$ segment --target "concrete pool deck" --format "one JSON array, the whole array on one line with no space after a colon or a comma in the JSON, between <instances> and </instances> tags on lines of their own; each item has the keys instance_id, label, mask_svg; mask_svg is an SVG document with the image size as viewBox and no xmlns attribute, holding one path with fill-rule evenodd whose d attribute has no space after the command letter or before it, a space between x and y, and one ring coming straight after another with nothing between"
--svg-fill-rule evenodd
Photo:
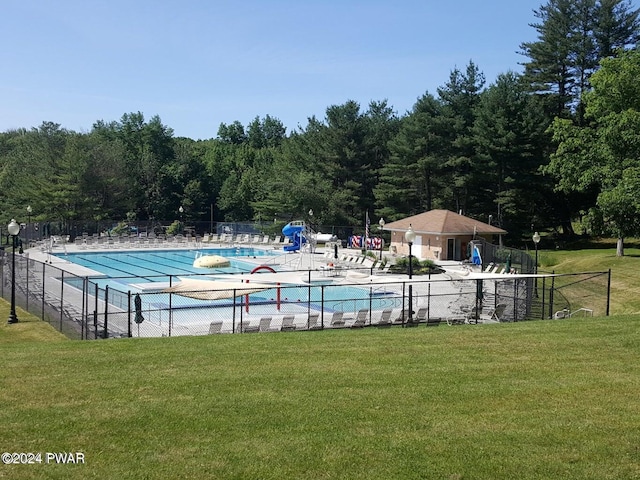
<instances>
[{"instance_id":1,"label":"concrete pool deck","mask_svg":"<svg viewBox=\"0 0 640 480\"><path fill-rule=\"evenodd\" d=\"M404 285L409 279L407 274L380 273L376 269L366 268L361 264L340 260L336 261L334 247L319 247L313 252L285 252L280 245L185 242L180 244L162 243L155 245L131 243L121 244L106 243L89 246L58 242L43 243L25 251L25 256L80 277L107 277L104 274L74 263L65 257L66 254L168 251L184 251L193 252L194 258L208 249L229 248L251 248L268 251L271 255L259 256L250 255L235 257L254 266L269 265L279 272L297 272L307 280L363 287L383 288L397 299L404 298ZM294 325L299 329L307 329L312 312L305 308L304 303L298 305L290 303L281 311L273 305L252 305L250 311L242 316L243 325L240 329L236 312L231 316L231 307L217 307L213 310L207 310L208 306L188 309L178 309L169 314L163 309L151 309L145 301L145 323L134 327L133 336L201 335L210 333L211 324L219 320L223 321L222 332L238 331L247 323L255 327L264 316L271 316L273 323L270 328L280 330L285 316L294 316ZM452 297L441 304L430 306L430 316L442 318L450 317L457 308L454 304L461 301L464 288L448 274L431 276L414 276L411 280L414 296L414 312L426 306L430 296ZM73 288L65 293L65 301L82 306L82 291L72 292ZM343 326L351 326L357 317L358 309L354 307L345 313ZM382 318L383 308L370 311L366 324L375 324ZM338 257L358 257L361 253L359 249L339 248ZM460 262L445 262L448 270L462 273L466 271ZM393 310L393 318L397 319L403 312L403 302L396 300ZM325 327L329 326L333 310L319 312ZM52 274L48 289L59 290L60 280ZM386 261L396 262L394 257L385 252ZM126 311L108 307L113 313ZM145 286L141 282L140 293L145 293ZM309 286L308 282L301 281L300 285Z\"/></svg>"}]
</instances>

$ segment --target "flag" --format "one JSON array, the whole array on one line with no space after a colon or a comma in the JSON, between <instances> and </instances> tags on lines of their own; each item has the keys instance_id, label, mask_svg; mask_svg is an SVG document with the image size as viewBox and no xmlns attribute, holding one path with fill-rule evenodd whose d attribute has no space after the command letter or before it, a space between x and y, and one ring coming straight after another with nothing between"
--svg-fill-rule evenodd
<instances>
[{"instance_id":1,"label":"flag","mask_svg":"<svg viewBox=\"0 0 640 480\"><path fill-rule=\"evenodd\" d=\"M367 210L366 215L366 220L365 237L368 238L369 238L370 234L370 219Z\"/></svg>"},{"instance_id":2,"label":"flag","mask_svg":"<svg viewBox=\"0 0 640 480\"><path fill-rule=\"evenodd\" d=\"M370 234L370 220L368 210L366 212L365 229L365 233L363 242L363 246L366 252L367 249L369 236Z\"/></svg>"}]
</instances>

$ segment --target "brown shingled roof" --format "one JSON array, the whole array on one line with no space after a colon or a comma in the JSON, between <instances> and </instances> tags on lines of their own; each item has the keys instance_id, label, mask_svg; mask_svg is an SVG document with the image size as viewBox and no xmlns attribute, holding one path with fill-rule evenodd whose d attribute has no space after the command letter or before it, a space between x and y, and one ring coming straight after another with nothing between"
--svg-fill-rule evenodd
<instances>
[{"instance_id":1,"label":"brown shingled roof","mask_svg":"<svg viewBox=\"0 0 640 480\"><path fill-rule=\"evenodd\" d=\"M505 230L458 214L447 210L431 210L420 214L400 220L386 224L383 230L398 231L408 231L410 223L415 233L430 234L450 234L454 235L479 234L507 234Z\"/></svg>"}]
</instances>

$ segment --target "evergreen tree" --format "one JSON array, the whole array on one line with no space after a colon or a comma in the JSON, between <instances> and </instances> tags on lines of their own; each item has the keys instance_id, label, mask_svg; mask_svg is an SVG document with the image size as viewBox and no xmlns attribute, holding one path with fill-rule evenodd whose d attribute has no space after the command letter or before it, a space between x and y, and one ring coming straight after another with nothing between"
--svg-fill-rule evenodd
<instances>
[{"instance_id":1,"label":"evergreen tree","mask_svg":"<svg viewBox=\"0 0 640 480\"><path fill-rule=\"evenodd\" d=\"M475 119L475 111L480 99L480 94L484 86L485 78L476 65L471 60L463 73L457 69L452 70L448 83L438 89L439 98L442 105L442 120L448 127L448 136L445 140L446 148L442 154L444 179L443 203L447 208L469 213L474 208L473 203L474 191L482 180L473 174L473 164L475 160L475 147L472 129Z\"/></svg>"},{"instance_id":2,"label":"evergreen tree","mask_svg":"<svg viewBox=\"0 0 640 480\"><path fill-rule=\"evenodd\" d=\"M427 93L418 100L409 114L402 119L399 133L389 142L390 158L380 170L379 180L375 192L378 211L384 218L393 221L408 215L419 213L433 208L435 192L442 187L440 172L443 162L444 149L447 127L443 121L440 102L434 97Z\"/></svg>"},{"instance_id":3,"label":"evergreen tree","mask_svg":"<svg viewBox=\"0 0 640 480\"><path fill-rule=\"evenodd\" d=\"M603 58L614 55L620 50L634 47L639 40L640 25L638 21L639 10L632 10L630 0L550 0L533 13L541 22L530 25L538 31L538 41L521 43L521 53L530 59L525 64L525 76L533 91L549 97L549 110L551 117L556 116L566 118L576 112L580 122L583 110L580 106L582 95L589 90L589 78L597 70L599 61Z\"/></svg>"},{"instance_id":4,"label":"evergreen tree","mask_svg":"<svg viewBox=\"0 0 640 480\"><path fill-rule=\"evenodd\" d=\"M478 158L474 165L475 175L483 179L477 189L476 203L487 214L492 214L492 223L506 229L516 238L529 233L530 225L538 222L548 196L540 194L545 191L551 193L551 184L538 172L539 167L545 160L545 148L548 142L545 132L549 121L536 97L530 94L519 76L512 72L501 75L481 96L474 127Z\"/></svg>"}]
</instances>

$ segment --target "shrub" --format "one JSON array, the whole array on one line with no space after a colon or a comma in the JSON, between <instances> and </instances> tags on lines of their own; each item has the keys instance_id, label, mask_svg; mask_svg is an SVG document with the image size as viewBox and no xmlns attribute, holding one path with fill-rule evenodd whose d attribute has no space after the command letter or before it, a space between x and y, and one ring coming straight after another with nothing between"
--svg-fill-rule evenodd
<instances>
[{"instance_id":1,"label":"shrub","mask_svg":"<svg viewBox=\"0 0 640 480\"><path fill-rule=\"evenodd\" d=\"M183 232L184 228L183 224L179 220L175 220L168 228L167 226L167 234L170 235L175 235L180 234Z\"/></svg>"}]
</instances>

